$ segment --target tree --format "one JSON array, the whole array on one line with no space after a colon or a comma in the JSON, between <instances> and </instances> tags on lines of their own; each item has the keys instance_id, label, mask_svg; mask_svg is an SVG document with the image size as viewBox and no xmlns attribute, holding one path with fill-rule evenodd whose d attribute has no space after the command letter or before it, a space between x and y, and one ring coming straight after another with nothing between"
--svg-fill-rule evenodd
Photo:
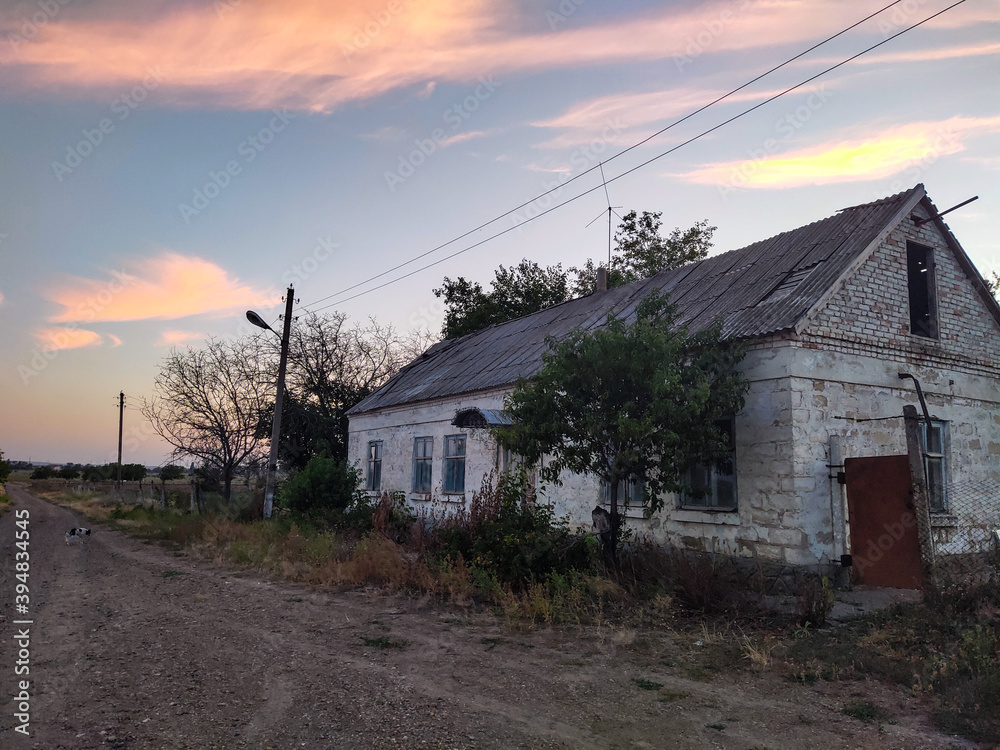
<instances>
[{"instance_id":1,"label":"tree","mask_svg":"<svg viewBox=\"0 0 1000 750\"><path fill-rule=\"evenodd\" d=\"M623 479L643 482L647 513L663 508L662 493L689 490L684 477L693 465L709 463L726 445L714 422L741 409L747 385L736 368L744 353L743 346L722 341L719 325L691 335L675 323L675 309L665 296L653 295L640 302L634 323L609 315L605 326L592 331L576 330L560 341L551 340L540 371L528 381L521 380L505 403L514 425L496 432L499 442L534 466L547 457L540 474L543 480L557 482L563 470L596 475L610 488L611 534L604 551L606 563L617 565L617 540L619 536L618 488Z\"/></svg>"},{"instance_id":2,"label":"tree","mask_svg":"<svg viewBox=\"0 0 1000 750\"><path fill-rule=\"evenodd\" d=\"M1000 275L996 271L992 272L990 279L983 277L987 288L1000 302Z\"/></svg>"},{"instance_id":3,"label":"tree","mask_svg":"<svg viewBox=\"0 0 1000 750\"><path fill-rule=\"evenodd\" d=\"M348 464L346 460L332 457L321 452L311 458L304 468L294 473L281 487L279 499L280 505L296 513L312 513L345 512L350 506L364 500L364 493L360 490L362 477L360 470Z\"/></svg>"},{"instance_id":4,"label":"tree","mask_svg":"<svg viewBox=\"0 0 1000 750\"><path fill-rule=\"evenodd\" d=\"M482 329L490 325L505 322L568 300L567 275L560 265L543 268L536 263L523 259L518 265L507 269L502 265L496 270L490 293L485 293L480 285L460 277L454 281L445 276L441 288L432 290L436 297L444 298L447 308L442 332L445 338L453 338Z\"/></svg>"},{"instance_id":5,"label":"tree","mask_svg":"<svg viewBox=\"0 0 1000 750\"><path fill-rule=\"evenodd\" d=\"M141 482L146 477L147 471L146 467L141 464L132 463L130 464L123 464L122 467L121 476L123 481L134 481Z\"/></svg>"},{"instance_id":6,"label":"tree","mask_svg":"<svg viewBox=\"0 0 1000 750\"><path fill-rule=\"evenodd\" d=\"M10 461L3 459L3 453L0 449L0 485L6 482L12 470L12 467Z\"/></svg>"},{"instance_id":7,"label":"tree","mask_svg":"<svg viewBox=\"0 0 1000 750\"><path fill-rule=\"evenodd\" d=\"M56 471L50 466L37 466L32 472L29 478L33 480L44 480L54 478L56 475Z\"/></svg>"},{"instance_id":8,"label":"tree","mask_svg":"<svg viewBox=\"0 0 1000 750\"><path fill-rule=\"evenodd\" d=\"M142 403L142 413L150 421L155 432L174 447L173 457L189 456L220 472L224 498L228 504L231 497L232 481L240 467L263 453L265 439L259 431L260 418L274 392L275 372L273 359L259 337L253 336L229 342L210 339L203 349L174 350L165 358L155 381L153 398Z\"/></svg>"},{"instance_id":9,"label":"tree","mask_svg":"<svg viewBox=\"0 0 1000 750\"><path fill-rule=\"evenodd\" d=\"M445 300L446 308L442 334L447 338L453 338L539 311L568 300L594 293L596 289L597 264L589 257L582 267L565 270L559 265L544 267L525 259L518 265L509 269L500 265L488 293L478 284L461 277L454 280L445 277L441 288L432 290L436 296ZM634 210L625 215L615 234L616 246L611 259L608 282L610 288L642 279L706 257L712 245L711 241L715 228L704 219L686 230L675 228L666 238L660 234L661 212L644 212L640 215Z\"/></svg>"},{"instance_id":10,"label":"tree","mask_svg":"<svg viewBox=\"0 0 1000 750\"><path fill-rule=\"evenodd\" d=\"M298 320L291 333L289 345L289 359L282 425L282 439L278 456L290 468L302 468L319 452L321 443L332 457L347 459L348 420L346 412L392 377L408 360L403 342L390 326L383 326L371 318L366 326L348 325L345 313L335 313L327 315L310 314ZM271 426L269 410L263 423L269 436Z\"/></svg>"},{"instance_id":11,"label":"tree","mask_svg":"<svg viewBox=\"0 0 1000 750\"><path fill-rule=\"evenodd\" d=\"M646 278L666 270L670 270L706 258L712 246L712 237L716 228L708 225L708 220L697 222L685 231L676 226L666 238L660 235L662 212L643 212L640 216L633 210L625 215L615 234L616 248L611 260L608 276L608 289ZM575 297L585 296L596 291L596 267L593 260L588 258L583 268L572 267L569 271L577 276L571 288Z\"/></svg>"},{"instance_id":12,"label":"tree","mask_svg":"<svg viewBox=\"0 0 1000 750\"><path fill-rule=\"evenodd\" d=\"M69 480L73 480L80 477L80 470L71 465L66 465L57 471L57 477Z\"/></svg>"}]
</instances>

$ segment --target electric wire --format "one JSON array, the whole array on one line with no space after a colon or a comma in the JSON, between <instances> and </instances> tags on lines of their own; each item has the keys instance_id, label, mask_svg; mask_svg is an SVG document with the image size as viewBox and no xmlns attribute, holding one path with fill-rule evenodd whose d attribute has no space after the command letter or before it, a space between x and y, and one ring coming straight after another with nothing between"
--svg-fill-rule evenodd
<instances>
[{"instance_id":1,"label":"electric wire","mask_svg":"<svg viewBox=\"0 0 1000 750\"><path fill-rule=\"evenodd\" d=\"M746 109L741 112L600 184L574 196L518 223L466 247L412 271L358 293L311 310L309 308L333 297L337 297L387 275L443 248L507 216L556 190L560 190L574 180L599 167L595 166L552 189L489 221L439 246L372 277L301 307L312 314L352 300L378 290L414 275L474 249L582 198L642 168L792 92L874 50L966 2L965 0L958 1L804 80ZM603 162L608 162L647 142L651 139L756 81L767 74L762 75L695 111ZM894 2L864 19L769 71L773 72L898 3Z\"/></svg>"}]
</instances>

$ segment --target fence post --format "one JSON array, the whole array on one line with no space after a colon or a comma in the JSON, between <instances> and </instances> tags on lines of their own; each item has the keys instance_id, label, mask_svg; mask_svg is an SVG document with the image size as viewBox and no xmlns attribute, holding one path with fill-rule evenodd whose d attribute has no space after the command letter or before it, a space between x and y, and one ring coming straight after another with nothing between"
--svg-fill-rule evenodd
<instances>
[{"instance_id":1,"label":"fence post","mask_svg":"<svg viewBox=\"0 0 1000 750\"><path fill-rule=\"evenodd\" d=\"M916 407L912 405L905 405L903 409L914 509L916 517L921 556L926 580L929 584L934 582L934 547L930 519L929 504L923 448L920 433L920 425Z\"/></svg>"}]
</instances>

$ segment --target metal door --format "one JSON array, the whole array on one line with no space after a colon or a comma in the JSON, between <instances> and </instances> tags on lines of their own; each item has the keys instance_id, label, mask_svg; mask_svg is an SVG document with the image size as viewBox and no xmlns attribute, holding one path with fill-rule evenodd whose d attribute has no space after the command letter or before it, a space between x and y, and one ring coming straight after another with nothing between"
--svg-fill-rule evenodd
<instances>
[{"instance_id":1,"label":"metal door","mask_svg":"<svg viewBox=\"0 0 1000 750\"><path fill-rule=\"evenodd\" d=\"M894 588L921 588L923 583L917 521L914 511L908 458L905 454L879 457L850 458L845 461L845 471L852 552L852 578L855 583Z\"/></svg>"}]
</instances>

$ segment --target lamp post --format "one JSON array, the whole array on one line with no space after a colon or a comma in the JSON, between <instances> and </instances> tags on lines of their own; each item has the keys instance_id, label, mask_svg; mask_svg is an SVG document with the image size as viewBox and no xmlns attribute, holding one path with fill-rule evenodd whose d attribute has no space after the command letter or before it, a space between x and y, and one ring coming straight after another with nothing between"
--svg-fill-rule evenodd
<instances>
[{"instance_id":1,"label":"lamp post","mask_svg":"<svg viewBox=\"0 0 1000 750\"><path fill-rule=\"evenodd\" d=\"M272 514L281 426L284 392L284 388L290 332L292 307L294 302L294 289L289 285L285 299L286 303L283 324L283 332L280 336L281 344L276 398L266 479L263 518L270 518ZM250 323L258 327L267 329L278 335L257 313L247 310L246 316Z\"/></svg>"}]
</instances>

